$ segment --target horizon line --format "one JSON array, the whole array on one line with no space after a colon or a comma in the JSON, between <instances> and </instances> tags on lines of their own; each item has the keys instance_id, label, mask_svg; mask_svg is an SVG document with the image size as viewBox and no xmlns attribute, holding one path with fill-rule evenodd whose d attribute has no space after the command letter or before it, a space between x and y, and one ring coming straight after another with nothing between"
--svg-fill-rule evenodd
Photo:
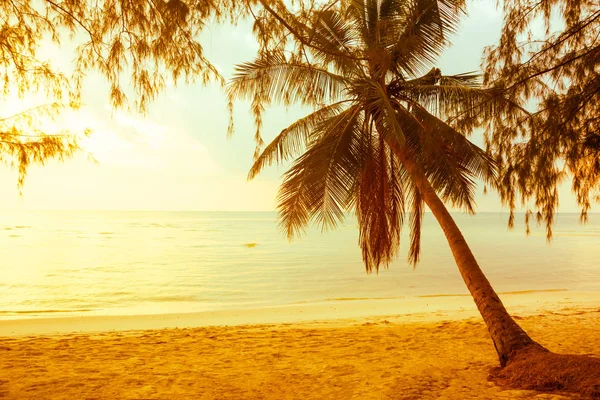
<instances>
[{"instance_id":1,"label":"horizon line","mask_svg":"<svg viewBox=\"0 0 600 400\"><path fill-rule=\"evenodd\" d=\"M46 209L40 208L26 208L22 209L18 208L0 208L0 213L3 212L140 212L159 213L157 212L174 213L180 212L183 213L215 213L277 213L277 210L213 210L191 209L111 209L78 209L58 208L54 209L50 208ZM478 214L499 214L504 213L508 215L510 210L503 209L496 211L477 211L471 215L475 216ZM581 211L557 211L554 215L565 214L581 214ZM470 215L468 212L460 210L448 210L453 214L461 214ZM525 211L515 211L515 214L525 214ZM596 212L588 212L588 214L600 214L600 210ZM431 211L427 209L424 213L431 214ZM354 214L354 212L347 212L344 214Z\"/></svg>"}]
</instances>

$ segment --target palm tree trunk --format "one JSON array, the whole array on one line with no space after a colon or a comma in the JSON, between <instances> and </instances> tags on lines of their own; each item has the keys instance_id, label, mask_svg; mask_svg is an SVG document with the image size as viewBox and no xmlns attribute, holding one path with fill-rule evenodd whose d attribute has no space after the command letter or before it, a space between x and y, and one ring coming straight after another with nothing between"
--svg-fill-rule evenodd
<instances>
[{"instance_id":1,"label":"palm tree trunk","mask_svg":"<svg viewBox=\"0 0 600 400\"><path fill-rule=\"evenodd\" d=\"M475 302L477 307L483 318L493 341L502 367L506 365L519 351L525 348L535 348L546 351L543 347L531 339L509 314L482 271L461 232L442 201L433 189L421 167L401 149L396 146L391 146L410 175L425 202L430 209L440 225L446 237L461 275Z\"/></svg>"}]
</instances>

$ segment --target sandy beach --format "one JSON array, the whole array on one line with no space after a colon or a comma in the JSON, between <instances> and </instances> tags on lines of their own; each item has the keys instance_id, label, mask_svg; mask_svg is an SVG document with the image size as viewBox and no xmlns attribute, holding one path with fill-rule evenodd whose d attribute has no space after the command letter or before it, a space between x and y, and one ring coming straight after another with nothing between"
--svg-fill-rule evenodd
<instances>
[{"instance_id":1,"label":"sandy beach","mask_svg":"<svg viewBox=\"0 0 600 400\"><path fill-rule=\"evenodd\" d=\"M501 388L488 381L489 371L498 365L494 348L469 296L432 296L428 297L369 300L353 299L252 310L155 316L128 316L0 320L0 398L7 399L404 399L563 399L569 396ZM600 293L580 293L551 291L502 294L505 304L534 339L556 352L600 355Z\"/></svg>"}]
</instances>

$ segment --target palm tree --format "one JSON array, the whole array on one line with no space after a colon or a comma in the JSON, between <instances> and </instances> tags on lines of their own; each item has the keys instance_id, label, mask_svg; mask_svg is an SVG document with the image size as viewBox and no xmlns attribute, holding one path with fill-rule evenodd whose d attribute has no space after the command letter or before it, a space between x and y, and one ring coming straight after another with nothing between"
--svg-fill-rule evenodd
<instances>
[{"instance_id":1,"label":"palm tree","mask_svg":"<svg viewBox=\"0 0 600 400\"><path fill-rule=\"evenodd\" d=\"M433 64L457 26L463 5L463 0L342 0L314 9L289 12L279 3L262 0L263 14L256 17L256 30L266 29L276 23L285 28L281 44L263 48L254 61L239 65L228 89L229 99L250 99L260 129L262 109L269 103L300 104L312 107L314 111L283 130L257 157L248 177L253 178L267 165L297 157L284 177L278 196L278 208L282 227L290 238L299 234L311 220L327 229L335 227L347 211L355 211L359 225L359 241L367 272L389 264L397 254L401 230L406 219L410 227L409 260L416 265L421 250L420 239L424 205L428 206L443 230L461 274L488 328L502 367L523 349L546 350L528 336L508 313L484 274L445 204L474 213L474 193L477 179L494 184L495 161L463 135L475 126L466 122L515 106L479 87L479 76L470 73L445 77ZM261 145L260 131L256 138Z\"/></svg>"}]
</instances>

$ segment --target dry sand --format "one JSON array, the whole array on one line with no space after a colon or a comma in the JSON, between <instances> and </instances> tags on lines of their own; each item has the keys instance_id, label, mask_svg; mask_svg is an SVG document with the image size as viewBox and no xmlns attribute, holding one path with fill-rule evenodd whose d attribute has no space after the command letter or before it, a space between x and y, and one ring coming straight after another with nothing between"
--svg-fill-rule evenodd
<instances>
[{"instance_id":1,"label":"dry sand","mask_svg":"<svg viewBox=\"0 0 600 400\"><path fill-rule=\"evenodd\" d=\"M518 399L562 399L570 397L499 388L487 380L490 369L497 365L494 349L485 327L477 316L471 299L463 296L363 301L353 300L255 310L156 317L98 317L17 321L0 321L0 398L5 399ZM600 355L600 293L551 292L538 293L504 294L505 303L532 337L556 352ZM161 328L180 325L176 328L141 330L107 330ZM194 322L197 328L181 328Z\"/></svg>"}]
</instances>

